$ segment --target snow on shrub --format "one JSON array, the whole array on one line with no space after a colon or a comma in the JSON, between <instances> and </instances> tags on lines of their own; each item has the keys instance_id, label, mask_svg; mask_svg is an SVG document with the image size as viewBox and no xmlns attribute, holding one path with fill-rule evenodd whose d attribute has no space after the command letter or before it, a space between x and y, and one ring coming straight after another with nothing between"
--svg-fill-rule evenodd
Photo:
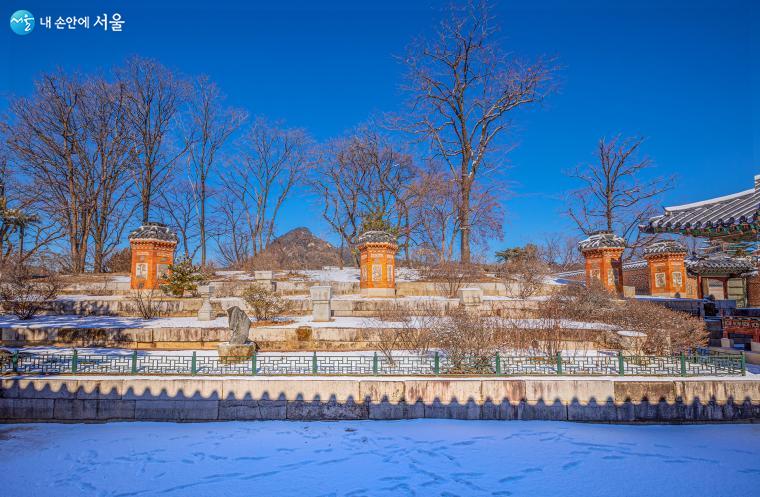
<instances>
[{"instance_id":1,"label":"snow on shrub","mask_svg":"<svg viewBox=\"0 0 760 497\"><path fill-rule=\"evenodd\" d=\"M41 269L35 273L26 265L8 261L0 271L0 303L4 311L12 313L22 320L28 320L35 316L42 308L45 303L55 299L60 288L60 283L54 274Z\"/></svg>"},{"instance_id":2,"label":"snow on shrub","mask_svg":"<svg viewBox=\"0 0 760 497\"><path fill-rule=\"evenodd\" d=\"M243 292L242 296L248 305L249 309L254 315L258 321L270 321L286 312L289 307L289 301L276 294L276 292L260 283L255 283L247 287Z\"/></svg>"}]
</instances>

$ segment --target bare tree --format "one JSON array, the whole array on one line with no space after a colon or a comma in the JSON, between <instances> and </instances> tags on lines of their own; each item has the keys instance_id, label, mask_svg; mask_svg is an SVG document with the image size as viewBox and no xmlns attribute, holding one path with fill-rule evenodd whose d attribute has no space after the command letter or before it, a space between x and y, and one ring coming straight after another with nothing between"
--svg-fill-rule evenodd
<instances>
[{"instance_id":1,"label":"bare tree","mask_svg":"<svg viewBox=\"0 0 760 497\"><path fill-rule=\"evenodd\" d=\"M234 195L220 195L215 207L221 229L215 235L220 259L222 264L227 267L241 267L251 256L251 236L247 232L245 220L247 214Z\"/></svg>"},{"instance_id":2,"label":"bare tree","mask_svg":"<svg viewBox=\"0 0 760 497\"><path fill-rule=\"evenodd\" d=\"M39 197L41 208L64 228L68 243L72 272L81 272L85 270L88 243L92 222L95 193L92 163L83 159L87 130L81 113L85 92L79 78L57 73L44 75L36 84L34 96L27 98L21 98L11 102L10 109L13 119L9 134L9 146L19 159L24 173L39 187L44 188L45 194Z\"/></svg>"},{"instance_id":3,"label":"bare tree","mask_svg":"<svg viewBox=\"0 0 760 497\"><path fill-rule=\"evenodd\" d=\"M8 153L4 149L0 153L0 266L13 257L17 263L22 264L41 247L54 239L56 235L39 236L46 232L40 229L42 221L39 215L34 212L36 194L14 195L15 190L19 192L24 188L14 188L12 179L13 173L8 158ZM25 241L30 230L36 233L35 241L30 250L25 250Z\"/></svg>"},{"instance_id":4,"label":"bare tree","mask_svg":"<svg viewBox=\"0 0 760 497\"><path fill-rule=\"evenodd\" d=\"M13 249L13 245L10 238L15 228L8 214L8 210L10 209L8 199L6 195L8 179L11 173L8 160L7 154L4 150L0 152L0 263L8 257Z\"/></svg>"},{"instance_id":5,"label":"bare tree","mask_svg":"<svg viewBox=\"0 0 760 497\"><path fill-rule=\"evenodd\" d=\"M417 246L433 255L433 259L436 264L454 260L455 241L459 225L458 205L457 201L459 184L448 169L432 162L416 173L416 181L412 185L413 192L412 211L410 230ZM470 195L471 215L470 241L473 246L484 247L487 242L501 237L503 233L502 228L503 212L498 197L494 192L496 186L485 189L479 185L475 185Z\"/></svg>"},{"instance_id":6,"label":"bare tree","mask_svg":"<svg viewBox=\"0 0 760 497\"><path fill-rule=\"evenodd\" d=\"M598 162L577 167L568 175L583 183L583 187L571 193L572 205L567 212L584 234L602 230L613 232L626 239L629 248L634 250L644 242L640 237L637 225L652 213L658 196L672 187L672 177L647 179L641 178L652 165L651 158L639 154L644 138L622 138L618 136L610 140L603 138L599 140L597 151Z\"/></svg>"},{"instance_id":7,"label":"bare tree","mask_svg":"<svg viewBox=\"0 0 760 497\"><path fill-rule=\"evenodd\" d=\"M500 161L488 161L500 139L510 127L510 117L516 109L542 100L547 91L547 83L552 72L542 60L527 64L501 52L496 35L496 29L485 2L469 3L463 8L451 7L450 17L441 23L435 38L429 41L421 40L412 45L405 60L409 73L406 88L411 95L411 121L404 124L405 128L429 140L438 158L447 164L458 184L457 206L461 262L470 263L473 219L472 194L477 178L483 179L500 168Z\"/></svg>"},{"instance_id":8,"label":"bare tree","mask_svg":"<svg viewBox=\"0 0 760 497\"><path fill-rule=\"evenodd\" d=\"M310 182L312 188L321 200L323 217L341 239L341 259L345 248L352 250L358 237L368 224L387 223L393 232L403 238L409 238L411 231L410 219L415 191L411 187L415 173L410 155L404 152L387 137L377 132L372 122L359 127L346 137L331 141L321 156Z\"/></svg>"},{"instance_id":9,"label":"bare tree","mask_svg":"<svg viewBox=\"0 0 760 497\"><path fill-rule=\"evenodd\" d=\"M235 200L238 206L223 202L221 208L229 223L240 221L246 227L249 244L240 245L239 240L233 240L233 249L236 251L243 246L250 247L251 252L246 256L254 256L266 249L274 237L276 223L281 207L293 188L302 181L311 165L311 140L302 129L287 129L259 117L242 138L239 146L241 162L231 165L220 175L224 196Z\"/></svg>"},{"instance_id":10,"label":"bare tree","mask_svg":"<svg viewBox=\"0 0 760 497\"><path fill-rule=\"evenodd\" d=\"M568 271L579 268L582 263L582 258L577 248L578 238L561 233L553 233L545 236L539 248L540 255L543 260L552 270L559 271Z\"/></svg>"},{"instance_id":11,"label":"bare tree","mask_svg":"<svg viewBox=\"0 0 760 497\"><path fill-rule=\"evenodd\" d=\"M202 266L206 264L207 254L207 203L209 195L209 180L218 161L219 152L233 133L237 130L247 117L244 111L224 106L225 96L219 91L218 87L204 75L195 80L189 108L189 122L185 140L188 153L188 166L193 192L196 197L198 212L197 216Z\"/></svg>"},{"instance_id":12,"label":"bare tree","mask_svg":"<svg viewBox=\"0 0 760 497\"><path fill-rule=\"evenodd\" d=\"M175 228L179 238L180 249L185 257L189 259L194 258L200 247L198 242L199 238L198 205L193 182L189 179L179 177L170 182L161 189L157 200L160 208L162 222Z\"/></svg>"},{"instance_id":13,"label":"bare tree","mask_svg":"<svg viewBox=\"0 0 760 497\"><path fill-rule=\"evenodd\" d=\"M456 203L457 189L456 182L446 170L433 163L418 172L417 178L412 187L415 191L413 207L413 216L414 220L412 234L418 246L424 247L434 255L437 264L453 260L454 242L458 225L458 220Z\"/></svg>"},{"instance_id":14,"label":"bare tree","mask_svg":"<svg viewBox=\"0 0 760 497\"><path fill-rule=\"evenodd\" d=\"M142 223L150 221L151 204L157 192L168 178L175 163L184 154L185 149L171 150L169 136L187 92L187 85L170 71L154 60L135 57L127 61L126 65L116 71L118 80L127 86L129 92L128 119L138 159L134 164L133 173L135 183L139 192L142 211Z\"/></svg>"},{"instance_id":15,"label":"bare tree","mask_svg":"<svg viewBox=\"0 0 760 497\"><path fill-rule=\"evenodd\" d=\"M126 225L126 220L132 216L136 207L132 200L129 185L129 172L136 157L127 120L127 110L128 98L126 85L119 83L109 83L99 77L88 81L83 87L87 97L82 100L84 121L87 131L87 141L77 142L87 147L79 150L80 161L89 163L87 167L93 173L93 188L92 219L90 229L92 240L93 262L93 271L97 273L104 271L106 259L119 244Z\"/></svg>"}]
</instances>

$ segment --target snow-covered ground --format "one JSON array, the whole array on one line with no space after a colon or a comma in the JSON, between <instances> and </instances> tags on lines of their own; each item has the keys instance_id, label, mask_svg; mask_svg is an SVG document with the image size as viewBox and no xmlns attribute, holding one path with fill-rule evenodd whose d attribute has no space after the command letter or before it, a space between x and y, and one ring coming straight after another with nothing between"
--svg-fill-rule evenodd
<instances>
[{"instance_id":1,"label":"snow-covered ground","mask_svg":"<svg viewBox=\"0 0 760 497\"><path fill-rule=\"evenodd\" d=\"M323 495L383 496L565 496L602 497L617 496L690 497L698 494L725 497L757 495L760 472L760 425L637 426L534 422L427 420L312 423L272 421L189 424L147 423L5 425L0 428L1 467L3 495L78 496L218 495L231 496L317 496Z\"/></svg>"},{"instance_id":2,"label":"snow-covered ground","mask_svg":"<svg viewBox=\"0 0 760 497\"><path fill-rule=\"evenodd\" d=\"M358 282L360 275L358 268L342 268L344 269L328 267L320 270L311 270L299 271L299 274L303 275L306 279L317 281L332 282Z\"/></svg>"},{"instance_id":3,"label":"snow-covered ground","mask_svg":"<svg viewBox=\"0 0 760 497\"><path fill-rule=\"evenodd\" d=\"M214 349L183 350L144 349L138 350L122 348L98 347L77 347L76 351L80 356L93 355L103 355L114 356L131 355L136 351L139 357L156 356L190 356L195 352L197 356L218 357L218 351ZM14 347L0 347L0 350L17 351L38 354L56 354L69 355L73 353L74 349L70 347L44 346ZM569 357L614 356L617 352L600 350L562 350L561 352ZM316 351L319 356L372 356L376 353L381 354L379 351L365 350L363 351ZM267 351L257 353L258 357L271 356L311 357L315 351ZM394 350L393 357L412 356L420 356L418 351ZM513 355L520 356L529 355L529 353L513 350L501 351L502 356ZM432 354L436 351L429 351L428 354Z\"/></svg>"},{"instance_id":4,"label":"snow-covered ground","mask_svg":"<svg viewBox=\"0 0 760 497\"><path fill-rule=\"evenodd\" d=\"M247 281L251 280L255 280L254 275L246 271L236 270L221 270L215 272L215 275L230 279Z\"/></svg>"},{"instance_id":5,"label":"snow-covered ground","mask_svg":"<svg viewBox=\"0 0 760 497\"><path fill-rule=\"evenodd\" d=\"M29 320L20 320L14 316L8 315L0 315L0 328L52 328L56 327L69 328L210 328L227 328L227 317L219 317L210 321L201 321L194 317L174 317L150 319L145 319L133 317L58 315L37 316ZM400 327L402 324L366 317L336 317L327 322L315 322L310 314L303 316L283 317L284 324L268 326L288 328L307 326L314 328L356 328L379 327L387 328ZM560 325L569 329L584 329L615 330L615 327L601 323L591 323L563 320ZM510 324L515 327L530 328L542 325L541 321L537 319L509 319Z\"/></svg>"},{"instance_id":6,"label":"snow-covered ground","mask_svg":"<svg viewBox=\"0 0 760 497\"><path fill-rule=\"evenodd\" d=\"M274 325L275 327L294 328L302 326L308 326L314 328L378 328L376 327L388 328L401 327L402 323L387 321L383 321L377 318L367 317L334 317L331 321L325 322L315 322L310 314L305 316L297 316L288 318L288 324ZM559 324L568 329L585 329L608 330L616 330L616 327L602 323L591 323L565 320L561 320ZM542 321L538 319L516 319L505 319L511 326L522 328L532 328L544 325Z\"/></svg>"},{"instance_id":7,"label":"snow-covered ground","mask_svg":"<svg viewBox=\"0 0 760 497\"><path fill-rule=\"evenodd\" d=\"M220 317L210 321L200 321L195 317L174 317L147 319L132 317L110 316L49 315L37 316L28 320L20 320L16 317L11 315L0 315L0 328L116 328L120 329L133 328L227 328L227 317Z\"/></svg>"},{"instance_id":8,"label":"snow-covered ground","mask_svg":"<svg viewBox=\"0 0 760 497\"><path fill-rule=\"evenodd\" d=\"M218 351L214 349L188 350L178 350L146 349L138 350L119 348L95 347L77 347L76 350L79 356L95 355L116 356L131 356L135 351L139 357L161 356L175 356L190 357L194 351L197 356L212 357L218 357ZM15 351L38 354L53 354L68 355L72 354L74 349L69 347L43 346L33 346L31 347L0 347L0 350ZM283 356L296 357L311 357L315 351L294 351L288 352L276 351L274 352L257 352L258 357L274 356L279 357ZM372 356L377 352L373 351L316 351L319 356ZM394 357L405 356L417 356L417 353L408 351L394 351Z\"/></svg>"}]
</instances>

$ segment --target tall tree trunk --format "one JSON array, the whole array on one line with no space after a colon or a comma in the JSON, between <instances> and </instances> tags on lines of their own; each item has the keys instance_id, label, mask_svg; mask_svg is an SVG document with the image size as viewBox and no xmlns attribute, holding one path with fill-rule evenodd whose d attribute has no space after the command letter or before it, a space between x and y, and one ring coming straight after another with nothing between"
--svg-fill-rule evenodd
<instances>
[{"instance_id":1,"label":"tall tree trunk","mask_svg":"<svg viewBox=\"0 0 760 497\"><path fill-rule=\"evenodd\" d=\"M201 181L200 207L199 222L200 235L201 253L201 266L206 266L206 251L207 249L205 223L206 191L206 179L204 175Z\"/></svg>"},{"instance_id":2,"label":"tall tree trunk","mask_svg":"<svg viewBox=\"0 0 760 497\"><path fill-rule=\"evenodd\" d=\"M459 211L460 235L460 262L467 265L471 262L470 241L470 206L471 184L467 177L463 174L462 183L461 203Z\"/></svg>"},{"instance_id":3,"label":"tall tree trunk","mask_svg":"<svg viewBox=\"0 0 760 497\"><path fill-rule=\"evenodd\" d=\"M142 223L146 225L149 221L150 215L150 204L151 200L150 195L150 187L144 187L141 193L142 205Z\"/></svg>"},{"instance_id":4,"label":"tall tree trunk","mask_svg":"<svg viewBox=\"0 0 760 497\"><path fill-rule=\"evenodd\" d=\"M339 251L339 255L340 259L339 263L339 267L341 270L344 269L345 251L345 242L343 238L342 236Z\"/></svg>"},{"instance_id":5,"label":"tall tree trunk","mask_svg":"<svg viewBox=\"0 0 760 497\"><path fill-rule=\"evenodd\" d=\"M26 225L22 224L19 227L19 245L18 249L19 257L19 261L23 260L24 254L24 248L25 230L25 226Z\"/></svg>"},{"instance_id":6,"label":"tall tree trunk","mask_svg":"<svg viewBox=\"0 0 760 497\"><path fill-rule=\"evenodd\" d=\"M103 240L96 240L93 252L93 273L102 273L104 264L103 247Z\"/></svg>"}]
</instances>

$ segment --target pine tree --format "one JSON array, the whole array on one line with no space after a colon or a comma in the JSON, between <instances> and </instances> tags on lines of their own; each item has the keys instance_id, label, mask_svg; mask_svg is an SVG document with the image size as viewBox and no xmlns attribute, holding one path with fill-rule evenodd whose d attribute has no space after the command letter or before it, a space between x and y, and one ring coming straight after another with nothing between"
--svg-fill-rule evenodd
<instances>
[{"instance_id":1,"label":"pine tree","mask_svg":"<svg viewBox=\"0 0 760 497\"><path fill-rule=\"evenodd\" d=\"M182 258L176 263L169 266L169 273L164 284L161 287L163 291L174 296L181 297L187 292L196 293L198 284L202 282L204 278L200 271L200 267L193 264L191 259L187 258Z\"/></svg>"}]
</instances>

